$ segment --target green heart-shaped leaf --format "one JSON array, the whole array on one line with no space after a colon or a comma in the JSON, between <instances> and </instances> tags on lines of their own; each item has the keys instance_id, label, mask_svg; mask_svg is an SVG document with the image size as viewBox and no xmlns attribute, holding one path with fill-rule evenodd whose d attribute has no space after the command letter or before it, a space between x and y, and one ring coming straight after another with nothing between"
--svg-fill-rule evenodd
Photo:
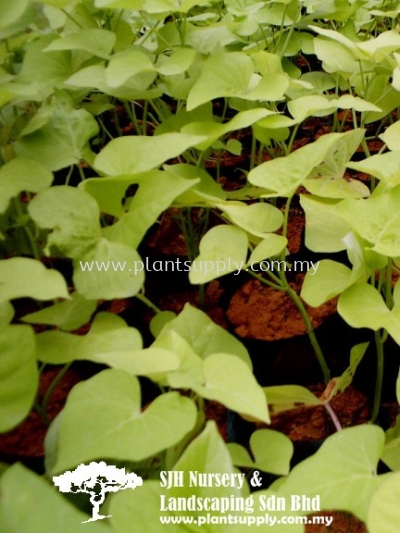
<instances>
[{"instance_id":1,"label":"green heart-shaped leaf","mask_svg":"<svg viewBox=\"0 0 400 533\"><path fill-rule=\"evenodd\" d=\"M200 253L191 266L191 270L189 274L190 282L194 284L202 284L212 280L223 275L237 271L246 263L248 240L246 234L243 230L235 226L221 225L214 227L205 234L202 239L199 246Z\"/></svg>"},{"instance_id":2,"label":"green heart-shaped leaf","mask_svg":"<svg viewBox=\"0 0 400 533\"><path fill-rule=\"evenodd\" d=\"M86 381L75 386L68 398L66 406L62 414L59 437L59 453L54 472L62 472L80 463L106 457L112 457L119 460L140 461L172 446L183 438L195 425L198 412L193 401L175 392L167 393L158 397L142 412L141 407L140 385L137 378L121 370L110 369L102 372Z\"/></svg>"},{"instance_id":3,"label":"green heart-shaped leaf","mask_svg":"<svg viewBox=\"0 0 400 533\"><path fill-rule=\"evenodd\" d=\"M0 334L0 432L8 431L22 421L29 413L36 395L38 384L38 375L34 332L30 326L4 326Z\"/></svg>"},{"instance_id":4,"label":"green heart-shaped leaf","mask_svg":"<svg viewBox=\"0 0 400 533\"><path fill-rule=\"evenodd\" d=\"M380 427L369 425L362 425L357 427L347 428L342 430L329 437L315 454L295 467L279 488L279 492L283 495L303 494L309 497L320 496L321 510L328 509L337 509L350 511L361 520L366 521L369 502L374 492L382 481L376 473L378 461L382 451L384 440L383 432Z\"/></svg>"}]
</instances>

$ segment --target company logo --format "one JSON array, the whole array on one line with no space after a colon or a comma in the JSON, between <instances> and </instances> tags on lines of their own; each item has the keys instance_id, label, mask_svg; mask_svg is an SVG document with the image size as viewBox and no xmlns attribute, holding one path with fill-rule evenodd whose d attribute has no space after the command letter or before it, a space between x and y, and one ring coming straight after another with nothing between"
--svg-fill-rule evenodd
<instances>
[{"instance_id":1,"label":"company logo","mask_svg":"<svg viewBox=\"0 0 400 533\"><path fill-rule=\"evenodd\" d=\"M134 489L139 486L143 486L143 479L139 476L132 472L126 472L125 468L119 468L114 465L109 465L103 461L99 462L92 462L88 465L80 464L75 470L66 472L58 476L53 476L53 482L60 492L67 493L86 493L90 495L90 502L93 506L91 518L83 523L95 521L109 517L110 515L103 515L99 514L100 506L104 503L107 493L112 492L117 492L121 490Z\"/></svg>"}]
</instances>

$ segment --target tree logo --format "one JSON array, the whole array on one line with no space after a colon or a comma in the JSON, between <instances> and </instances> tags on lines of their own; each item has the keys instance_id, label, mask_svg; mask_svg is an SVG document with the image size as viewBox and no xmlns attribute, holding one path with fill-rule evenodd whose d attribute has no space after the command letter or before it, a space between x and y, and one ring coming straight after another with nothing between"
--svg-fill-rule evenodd
<instances>
[{"instance_id":1,"label":"tree logo","mask_svg":"<svg viewBox=\"0 0 400 533\"><path fill-rule=\"evenodd\" d=\"M117 492L121 490L132 489L143 485L143 479L134 473L127 473L124 468L119 468L113 465L109 465L102 461L100 462L91 462L89 465L81 464L73 471L68 471L58 476L53 477L54 484L62 493L88 493L90 496L90 502L93 507L91 518L83 523L90 522L109 517L110 515L103 515L99 514L100 506L104 503L107 492Z\"/></svg>"}]
</instances>

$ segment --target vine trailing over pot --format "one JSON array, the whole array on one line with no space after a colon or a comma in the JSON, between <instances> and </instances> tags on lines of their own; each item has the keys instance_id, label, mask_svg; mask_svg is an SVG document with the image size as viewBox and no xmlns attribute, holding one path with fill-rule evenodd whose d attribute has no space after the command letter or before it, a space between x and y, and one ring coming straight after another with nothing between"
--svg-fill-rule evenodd
<instances>
[{"instance_id":1,"label":"vine trailing over pot","mask_svg":"<svg viewBox=\"0 0 400 533\"><path fill-rule=\"evenodd\" d=\"M87 360L103 366L99 372L72 388L65 407L47 430L45 466L47 478L83 463L107 459L139 474L145 481L140 489L110 496L106 502L112 516L106 523L89 525L94 531L122 533L148 530L148 516L157 516L168 492L160 484L160 471L235 474L237 468L271 474L278 478L268 488L252 492L247 480L239 487L197 488L196 496L249 498L256 503L250 529L286 532L284 524L257 526L265 499L276 496L289 503L292 494L321 498L322 510L345 509L366 523L370 532L393 531L399 522L398 505L384 506L399 489L399 422L385 434L376 424L342 428L331 406L331 399L349 385L367 345L354 346L346 373L333 379L303 302L315 307L337 296L339 313L350 326L374 330L377 358L376 390L372 418L376 421L380 406L385 342L389 334L399 344L400 287L397 281L400 252L397 207L400 193L398 131L400 37L396 28L397 5L390 2L237 1L196 3L152 0L19 0L1 3L0 104L1 149L0 188L0 429L4 434L22 423L34 406L47 421L47 404L56 383L75 361ZM169 208L174 208L188 251L191 284L201 286L222 276L232 275L232 264L293 299L303 318L327 387L323 399L292 384L262 389L254 377L251 356L241 342L213 322L204 312L188 304L177 316L159 310L145 295L146 271L139 251L149 231ZM253 432L248 449L222 440L214 423L206 420L205 401L214 400L247 419L270 424L269 404L279 411L298 405L322 405L328 410L337 430L315 454L291 469L293 445L286 435L264 428ZM78 499L72 503L54 491L48 482L21 465L2 465L0 481L0 530L25 533L55 531L61 514L73 533L86 516ZM324 258L305 278L300 296L288 283L288 220L290 205L301 189L300 203L306 215L306 248L317 253L347 252L348 264ZM100 302L122 298L138 298L156 312L150 327L154 340L145 344L141 333L118 316L101 310ZM240 159L245 185L232 192L223 186L222 159L228 153ZM61 369L40 405L37 401L40 375L48 364ZM299 148L298 135L315 116L326 121L324 131ZM142 377L151 380L158 391L148 405L142 405ZM252 266L277 261L285 268L256 273ZM241 531L239 523L227 526L208 523L208 531ZM346 169L369 174L371 187L351 177ZM189 497L188 487L175 487L168 497ZM288 503L284 513L292 518L310 513L291 509ZM378 476L378 461L382 460L393 471ZM380 153L370 156L371 140L381 141ZM164 516L179 517L185 513L167 506ZM26 522L21 506L35 511ZM151 524L155 531L166 529L157 519ZM29 314L19 303L29 298ZM300 521L290 531L304 531ZM189 531L201 531L194 522ZM59 260L66 269L54 268Z\"/></svg>"}]
</instances>

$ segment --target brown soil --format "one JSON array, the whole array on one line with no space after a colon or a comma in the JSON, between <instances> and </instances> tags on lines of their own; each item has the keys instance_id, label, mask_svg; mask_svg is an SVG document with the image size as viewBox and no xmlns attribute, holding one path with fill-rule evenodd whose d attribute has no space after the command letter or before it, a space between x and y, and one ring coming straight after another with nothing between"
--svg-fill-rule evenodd
<instances>
[{"instance_id":1,"label":"brown soil","mask_svg":"<svg viewBox=\"0 0 400 533\"><path fill-rule=\"evenodd\" d=\"M305 217L303 211L296 208L290 210L287 233L288 245L287 247L290 254L295 254L299 252L302 245L303 239L303 230L305 223Z\"/></svg>"},{"instance_id":2,"label":"brown soil","mask_svg":"<svg viewBox=\"0 0 400 533\"><path fill-rule=\"evenodd\" d=\"M170 208L164 212L158 224L150 230L147 239L147 246L149 247L149 251L153 253L155 252L170 255L187 256L187 249L184 237L179 228L177 223L173 218L178 215L179 210L175 208Z\"/></svg>"},{"instance_id":3,"label":"brown soil","mask_svg":"<svg viewBox=\"0 0 400 533\"><path fill-rule=\"evenodd\" d=\"M239 337L246 338L272 341L286 339L306 334L306 327L298 310L290 297L285 293L263 285L260 281L251 279L240 288L232 297L227 314L228 319L234 327L234 331ZM310 317L313 327L317 328L325 319L336 312L336 300L332 300L317 308L305 306ZM300 292L303 276L299 275L291 285L296 292Z\"/></svg>"},{"instance_id":4,"label":"brown soil","mask_svg":"<svg viewBox=\"0 0 400 533\"><path fill-rule=\"evenodd\" d=\"M326 516L333 517L333 523L329 526L308 524L305 529L305 533L368 533L365 524L350 513L341 511L322 511L314 514L317 516ZM314 515L308 515L311 517Z\"/></svg>"},{"instance_id":5,"label":"brown soil","mask_svg":"<svg viewBox=\"0 0 400 533\"><path fill-rule=\"evenodd\" d=\"M207 420L214 420L216 423L220 434L226 443L228 439L227 430L227 408L221 404L215 401L205 400L205 412Z\"/></svg>"}]
</instances>

